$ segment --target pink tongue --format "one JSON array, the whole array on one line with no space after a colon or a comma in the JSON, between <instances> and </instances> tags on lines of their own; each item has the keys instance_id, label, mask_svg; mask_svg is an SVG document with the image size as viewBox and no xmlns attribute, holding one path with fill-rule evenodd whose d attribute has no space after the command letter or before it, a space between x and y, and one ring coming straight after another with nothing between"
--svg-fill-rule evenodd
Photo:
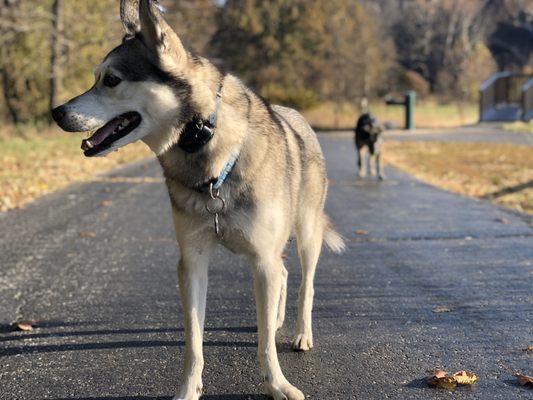
<instances>
[{"instance_id":1,"label":"pink tongue","mask_svg":"<svg viewBox=\"0 0 533 400\"><path fill-rule=\"evenodd\" d=\"M113 133L116 127L120 124L121 120L118 118L113 120L108 123L103 127L98 130L89 138L82 141L81 149L87 150L100 144L109 136Z\"/></svg>"}]
</instances>

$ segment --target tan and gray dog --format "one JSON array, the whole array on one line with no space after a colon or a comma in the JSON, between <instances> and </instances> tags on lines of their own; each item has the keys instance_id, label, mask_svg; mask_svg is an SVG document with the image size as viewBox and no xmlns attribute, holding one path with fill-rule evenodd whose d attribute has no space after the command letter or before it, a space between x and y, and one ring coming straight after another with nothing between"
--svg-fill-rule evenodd
<instances>
[{"instance_id":1,"label":"tan and gray dog","mask_svg":"<svg viewBox=\"0 0 533 400\"><path fill-rule=\"evenodd\" d=\"M283 264L282 254L290 235L296 235L303 276L299 294L297 325L292 345L295 350L310 350L313 346L312 322L313 280L323 241L335 252L343 251L344 241L331 226L324 212L327 184L324 158L314 132L299 113L289 108L270 105L245 86L236 77L222 73L205 59L190 54L164 19L156 3L150 0L121 0L121 17L126 33L123 43L109 53L96 71L94 87L51 112L61 129L73 132L97 130L81 144L86 156L101 156L140 139L156 154L163 169L172 205L175 230L181 253L178 269L179 285L184 312L186 345L183 376L180 389L175 399L197 400L202 394L202 371L204 363L202 349L208 266L213 249L218 244L247 257L253 269L258 329L258 355L267 394L276 399L302 400L305 396L284 377L278 361L275 336L284 321L287 279L287 271Z\"/></svg>"}]
</instances>

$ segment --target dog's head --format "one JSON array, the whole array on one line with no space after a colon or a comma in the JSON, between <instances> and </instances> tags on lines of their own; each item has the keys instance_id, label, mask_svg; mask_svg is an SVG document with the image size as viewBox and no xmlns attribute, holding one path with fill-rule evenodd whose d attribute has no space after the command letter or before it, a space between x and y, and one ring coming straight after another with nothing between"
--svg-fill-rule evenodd
<instances>
[{"instance_id":1,"label":"dog's head","mask_svg":"<svg viewBox=\"0 0 533 400\"><path fill-rule=\"evenodd\" d=\"M374 115L370 113L365 113L360 116L358 120L356 129L364 131L372 137L376 137L382 132L382 128Z\"/></svg>"},{"instance_id":2,"label":"dog's head","mask_svg":"<svg viewBox=\"0 0 533 400\"><path fill-rule=\"evenodd\" d=\"M94 87L51 111L53 118L63 130L71 132L95 131L89 138L82 141L82 148L86 156L101 156L135 141L142 139L156 152L160 152L165 145L169 131L182 120L189 118L190 110L191 85L188 83L187 72L192 61L177 35L165 21L155 0L120 0L121 19L126 32L123 43L110 52L96 69Z\"/></svg>"}]
</instances>

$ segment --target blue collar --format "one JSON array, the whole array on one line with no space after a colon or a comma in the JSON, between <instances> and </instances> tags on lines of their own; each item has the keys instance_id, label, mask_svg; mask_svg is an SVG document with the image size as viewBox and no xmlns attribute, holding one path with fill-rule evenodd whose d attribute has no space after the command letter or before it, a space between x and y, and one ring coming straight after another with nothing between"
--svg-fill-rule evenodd
<instances>
[{"instance_id":1,"label":"blue collar","mask_svg":"<svg viewBox=\"0 0 533 400\"><path fill-rule=\"evenodd\" d=\"M195 189L202 193L210 192L209 191L211 184L212 188L218 191L227 179L234 167L237 161L239 156L239 152L234 152L231 156L228 161L225 165L218 177L213 178L205 182L198 185Z\"/></svg>"},{"instance_id":2,"label":"blue collar","mask_svg":"<svg viewBox=\"0 0 533 400\"><path fill-rule=\"evenodd\" d=\"M235 153L233 153L216 180L213 185L213 188L219 190L222 185L223 184L235 165L239 155L236 151Z\"/></svg>"}]
</instances>

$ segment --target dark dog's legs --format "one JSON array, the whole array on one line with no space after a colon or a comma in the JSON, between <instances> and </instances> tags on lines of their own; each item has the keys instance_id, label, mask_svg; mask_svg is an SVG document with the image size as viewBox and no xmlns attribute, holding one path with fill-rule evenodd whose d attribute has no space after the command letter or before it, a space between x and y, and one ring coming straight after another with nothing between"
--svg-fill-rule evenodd
<instances>
[{"instance_id":1,"label":"dark dog's legs","mask_svg":"<svg viewBox=\"0 0 533 400\"><path fill-rule=\"evenodd\" d=\"M375 156L375 148L373 143L369 143L368 148L368 153L366 161L367 168L366 166L367 172L367 173L369 176L373 176L374 175L374 171L372 168L371 162L372 160Z\"/></svg>"},{"instance_id":2,"label":"dark dog's legs","mask_svg":"<svg viewBox=\"0 0 533 400\"><path fill-rule=\"evenodd\" d=\"M377 177L379 180L383 180L384 178L381 171L380 160L380 152L377 152L376 156L375 154L375 165Z\"/></svg>"},{"instance_id":3,"label":"dark dog's legs","mask_svg":"<svg viewBox=\"0 0 533 400\"><path fill-rule=\"evenodd\" d=\"M356 145L357 162L358 172L358 176L360 177L364 176L362 169L361 151L361 147L358 145Z\"/></svg>"}]
</instances>

